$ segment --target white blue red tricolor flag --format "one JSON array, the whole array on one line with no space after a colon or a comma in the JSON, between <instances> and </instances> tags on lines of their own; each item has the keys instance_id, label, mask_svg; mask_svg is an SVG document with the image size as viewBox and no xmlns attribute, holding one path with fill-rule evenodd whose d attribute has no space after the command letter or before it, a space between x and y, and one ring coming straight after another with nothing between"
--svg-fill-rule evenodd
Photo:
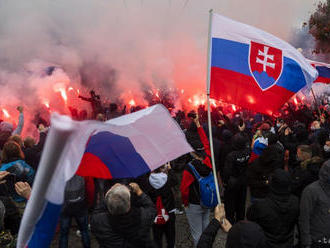
<instances>
[{"instance_id":1,"label":"white blue red tricolor flag","mask_svg":"<svg viewBox=\"0 0 330 248\"><path fill-rule=\"evenodd\" d=\"M211 36L210 49L211 53L210 64L210 97L263 113L271 114L277 111L287 100L304 87L310 87L312 83L317 77L318 73L308 62L299 51L286 42L268 33L256 28L230 19L217 14L213 14L211 24Z\"/></svg>"},{"instance_id":2,"label":"white blue red tricolor flag","mask_svg":"<svg viewBox=\"0 0 330 248\"><path fill-rule=\"evenodd\" d=\"M75 174L100 178L129 178L136 177L153 170L174 159L193 150L186 140L185 136L180 128L163 105L155 105L146 109L105 122L88 121L80 122L72 121L69 117L53 114L51 121L51 126L33 187L32 193L27 205L20 227L17 248L32 248L49 247L54 234L63 202L65 185L68 180Z\"/></svg>"},{"instance_id":3,"label":"white blue red tricolor flag","mask_svg":"<svg viewBox=\"0 0 330 248\"><path fill-rule=\"evenodd\" d=\"M314 67L315 67L318 72L318 76L314 82L315 83L319 83L330 84L330 64L323 63L315 61L309 60L310 64Z\"/></svg>"}]
</instances>

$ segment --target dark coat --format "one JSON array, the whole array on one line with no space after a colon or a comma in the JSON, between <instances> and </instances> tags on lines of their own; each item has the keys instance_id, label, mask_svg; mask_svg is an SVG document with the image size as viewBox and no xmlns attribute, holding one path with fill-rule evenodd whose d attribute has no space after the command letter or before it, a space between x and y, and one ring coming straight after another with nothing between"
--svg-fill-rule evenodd
<instances>
[{"instance_id":1,"label":"dark coat","mask_svg":"<svg viewBox=\"0 0 330 248\"><path fill-rule=\"evenodd\" d=\"M319 174L319 180L307 186L304 190L302 194L300 206L300 210L299 223L301 234L301 243L305 246L309 245L313 242L317 243L319 240L323 240L325 238L328 240L330 237L330 182L330 159L321 167Z\"/></svg>"},{"instance_id":2,"label":"dark coat","mask_svg":"<svg viewBox=\"0 0 330 248\"><path fill-rule=\"evenodd\" d=\"M293 169L291 173L292 181L292 187L291 185L292 193L295 195L299 198L301 197L302 192L306 186L318 180L318 177L319 171L322 165L323 160L319 157L315 157L311 159L303 162L302 162L300 166Z\"/></svg>"},{"instance_id":3,"label":"dark coat","mask_svg":"<svg viewBox=\"0 0 330 248\"><path fill-rule=\"evenodd\" d=\"M266 248L266 240L263 232L261 228L256 223L245 221L240 221L231 228L228 234L226 244L226 248ZM198 243L197 248L212 248L215 239L218 231L221 226L218 220L213 219L207 227L203 232Z\"/></svg>"},{"instance_id":4,"label":"dark coat","mask_svg":"<svg viewBox=\"0 0 330 248\"><path fill-rule=\"evenodd\" d=\"M247 174L248 176L248 184L250 188L251 195L256 198L264 198L268 195L269 191L270 175L278 168L283 168L284 162L282 156L282 150L275 144L266 148L260 156L253 163L249 165Z\"/></svg>"},{"instance_id":5,"label":"dark coat","mask_svg":"<svg viewBox=\"0 0 330 248\"><path fill-rule=\"evenodd\" d=\"M145 177L145 184L141 187L143 187L143 191L148 195L149 195L155 205L157 201L157 197L160 196L162 200L162 203L167 212L171 211L171 210L175 209L175 203L174 196L172 190L172 188L178 184L176 177L176 176L172 170L170 170L168 174L168 178L167 181L164 186L158 189L153 188L148 179L150 177Z\"/></svg>"},{"instance_id":6,"label":"dark coat","mask_svg":"<svg viewBox=\"0 0 330 248\"><path fill-rule=\"evenodd\" d=\"M233 138L233 146L232 144L233 151L228 154L226 158L224 171L223 176L223 180L226 187L233 188L238 184L243 184L244 186L247 182L246 179L246 175L247 167L250 156L250 149L247 145L247 139L243 136L237 133Z\"/></svg>"},{"instance_id":7,"label":"dark coat","mask_svg":"<svg viewBox=\"0 0 330 248\"><path fill-rule=\"evenodd\" d=\"M156 210L152 201L146 194L143 194L139 197L132 197L132 207L129 213L119 216L111 216L105 208L95 210L91 217L91 224L92 232L95 236L99 244L99 248L153 248L155 247L151 239L150 231L156 214Z\"/></svg>"},{"instance_id":8,"label":"dark coat","mask_svg":"<svg viewBox=\"0 0 330 248\"><path fill-rule=\"evenodd\" d=\"M294 239L294 227L298 220L299 212L299 203L298 198L292 195L276 195L272 193L267 197L257 202L251 206L248 210L247 215L247 219L255 222L261 226L264 231L267 241L268 247L273 248L292 248Z\"/></svg>"}]
</instances>

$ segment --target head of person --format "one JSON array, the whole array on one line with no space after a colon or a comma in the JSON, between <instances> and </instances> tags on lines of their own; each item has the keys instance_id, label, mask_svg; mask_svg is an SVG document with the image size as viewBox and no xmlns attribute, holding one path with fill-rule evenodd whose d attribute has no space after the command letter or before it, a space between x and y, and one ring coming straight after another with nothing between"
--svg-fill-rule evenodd
<instances>
[{"instance_id":1,"label":"head of person","mask_svg":"<svg viewBox=\"0 0 330 248\"><path fill-rule=\"evenodd\" d=\"M29 136L25 138L24 141L24 147L28 148L32 148L35 144L36 142L34 138L33 140L33 138Z\"/></svg>"},{"instance_id":2,"label":"head of person","mask_svg":"<svg viewBox=\"0 0 330 248\"><path fill-rule=\"evenodd\" d=\"M297 147L297 160L301 162L304 161L308 160L312 158L312 150L311 146L307 145L301 145Z\"/></svg>"},{"instance_id":3,"label":"head of person","mask_svg":"<svg viewBox=\"0 0 330 248\"><path fill-rule=\"evenodd\" d=\"M289 172L286 171L282 169L276 169L273 173L271 177L270 188L271 192L277 195L285 195L290 194L291 184L292 181L290 176Z\"/></svg>"},{"instance_id":4,"label":"head of person","mask_svg":"<svg viewBox=\"0 0 330 248\"><path fill-rule=\"evenodd\" d=\"M9 137L8 141L13 141L20 145L20 147L23 147L23 141L20 135L11 135L13 136Z\"/></svg>"},{"instance_id":5,"label":"head of person","mask_svg":"<svg viewBox=\"0 0 330 248\"><path fill-rule=\"evenodd\" d=\"M104 120L105 122L105 118L104 114L100 113L98 115L97 113L96 120L103 122Z\"/></svg>"},{"instance_id":6,"label":"head of person","mask_svg":"<svg viewBox=\"0 0 330 248\"><path fill-rule=\"evenodd\" d=\"M4 146L2 152L2 157L1 155L2 161L2 163L8 163L17 160L24 159L24 155L22 151L20 145L13 141L8 141Z\"/></svg>"},{"instance_id":7,"label":"head of person","mask_svg":"<svg viewBox=\"0 0 330 248\"><path fill-rule=\"evenodd\" d=\"M247 221L240 221L233 226L228 233L226 244L226 248L266 248L266 239L263 231L261 227L257 224L253 222Z\"/></svg>"},{"instance_id":8,"label":"head of person","mask_svg":"<svg viewBox=\"0 0 330 248\"><path fill-rule=\"evenodd\" d=\"M312 122L310 127L311 131L315 131L319 129L320 129L320 122L318 121L314 121Z\"/></svg>"},{"instance_id":9,"label":"head of person","mask_svg":"<svg viewBox=\"0 0 330 248\"><path fill-rule=\"evenodd\" d=\"M117 183L109 189L105 196L105 202L108 210L111 215L116 215L114 216L123 215L129 212L131 208L131 193L128 187L122 184Z\"/></svg>"},{"instance_id":10,"label":"head of person","mask_svg":"<svg viewBox=\"0 0 330 248\"><path fill-rule=\"evenodd\" d=\"M245 149L246 147L247 149L247 141L246 139L242 134L238 133L234 135L232 139L232 144L233 150L237 150L236 151Z\"/></svg>"}]
</instances>

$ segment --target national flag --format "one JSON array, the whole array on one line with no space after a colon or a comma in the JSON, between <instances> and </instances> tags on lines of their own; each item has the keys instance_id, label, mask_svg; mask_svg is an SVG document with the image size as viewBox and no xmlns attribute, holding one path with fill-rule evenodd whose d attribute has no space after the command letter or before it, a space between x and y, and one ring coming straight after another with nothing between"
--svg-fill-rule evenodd
<instances>
[{"instance_id":1,"label":"national flag","mask_svg":"<svg viewBox=\"0 0 330 248\"><path fill-rule=\"evenodd\" d=\"M318 72L318 76L314 82L315 83L319 83L330 84L330 64L323 63L310 60L309 59L310 64L314 67L315 67Z\"/></svg>"},{"instance_id":2,"label":"national flag","mask_svg":"<svg viewBox=\"0 0 330 248\"><path fill-rule=\"evenodd\" d=\"M73 121L68 117L54 114L51 119L51 126L36 176L31 195L24 213L19 232L17 247L22 248L26 247L31 248L49 247L54 234L64 197L65 184L75 173L84 176L91 176L101 178L127 178L136 177L153 170L174 159L193 150L187 142L183 132L164 106L159 104L140 111L105 122L87 121L81 122Z\"/></svg>"},{"instance_id":3,"label":"national flag","mask_svg":"<svg viewBox=\"0 0 330 248\"><path fill-rule=\"evenodd\" d=\"M211 33L210 50L211 54L210 63L210 97L230 103L259 112L270 114L275 112L289 99L302 88L310 86L317 76L317 72L306 60L299 51L286 42L266 32L256 28L230 19L217 14L213 14L211 24Z\"/></svg>"}]
</instances>

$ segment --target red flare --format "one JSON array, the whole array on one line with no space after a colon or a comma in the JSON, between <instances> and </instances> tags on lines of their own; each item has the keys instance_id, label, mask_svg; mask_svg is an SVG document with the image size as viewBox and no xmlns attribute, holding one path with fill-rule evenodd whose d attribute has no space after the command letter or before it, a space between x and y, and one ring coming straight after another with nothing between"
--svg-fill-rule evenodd
<instances>
[{"instance_id":1,"label":"red flare","mask_svg":"<svg viewBox=\"0 0 330 248\"><path fill-rule=\"evenodd\" d=\"M135 106L136 104L134 100L135 99L133 99L129 101L129 105L131 106Z\"/></svg>"}]
</instances>

